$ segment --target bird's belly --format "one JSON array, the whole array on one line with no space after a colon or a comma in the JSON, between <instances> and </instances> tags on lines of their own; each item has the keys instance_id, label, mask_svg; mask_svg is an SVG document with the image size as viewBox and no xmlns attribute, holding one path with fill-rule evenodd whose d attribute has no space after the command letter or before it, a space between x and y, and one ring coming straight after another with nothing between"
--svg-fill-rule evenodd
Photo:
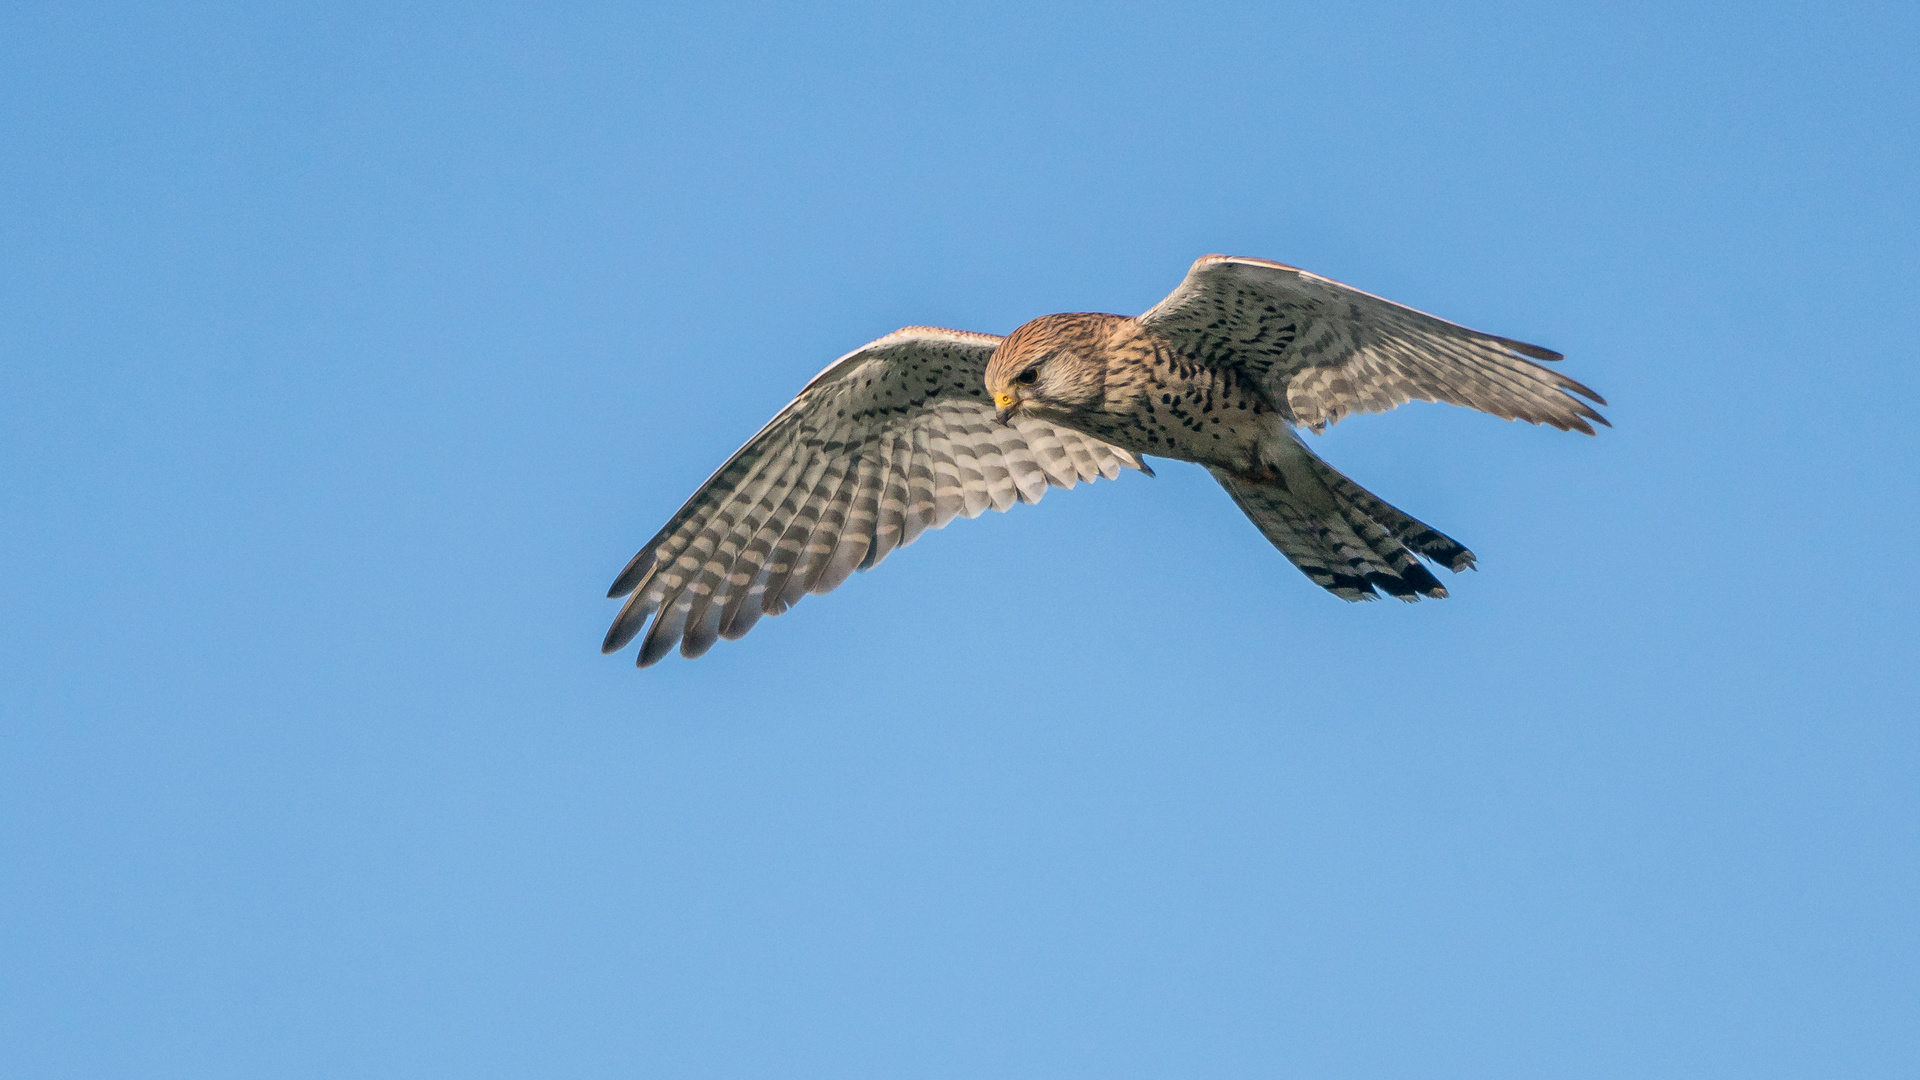
<instances>
[{"instance_id":1,"label":"bird's belly","mask_svg":"<svg viewBox=\"0 0 1920 1080\"><path fill-rule=\"evenodd\" d=\"M1206 407L1207 402L1177 398L1169 393L1164 401L1143 402L1126 410L1074 415L1067 423L1113 445L1139 453L1244 471L1259 460L1259 446L1286 427L1278 415L1268 409Z\"/></svg>"}]
</instances>

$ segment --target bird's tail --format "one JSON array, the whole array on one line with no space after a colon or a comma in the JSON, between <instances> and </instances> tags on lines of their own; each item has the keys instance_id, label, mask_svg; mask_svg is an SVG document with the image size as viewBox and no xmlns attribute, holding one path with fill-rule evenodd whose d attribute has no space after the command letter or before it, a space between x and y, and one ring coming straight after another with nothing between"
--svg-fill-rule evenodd
<instances>
[{"instance_id":1,"label":"bird's tail","mask_svg":"<svg viewBox=\"0 0 1920 1080\"><path fill-rule=\"evenodd\" d=\"M1295 442L1285 464L1269 479L1255 480L1218 468L1209 469L1268 540L1314 582L1346 601L1370 600L1381 592L1410 601L1425 597L1442 598L1448 594L1416 554L1456 572L1473 567L1474 555L1458 542L1395 508L1335 470L1302 445Z\"/></svg>"}]
</instances>

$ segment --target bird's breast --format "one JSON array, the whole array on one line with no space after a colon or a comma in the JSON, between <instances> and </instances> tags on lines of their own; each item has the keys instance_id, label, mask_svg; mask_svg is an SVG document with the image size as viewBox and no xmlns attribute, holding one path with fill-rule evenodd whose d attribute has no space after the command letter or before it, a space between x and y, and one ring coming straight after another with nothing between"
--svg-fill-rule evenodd
<instances>
[{"instance_id":1,"label":"bird's breast","mask_svg":"<svg viewBox=\"0 0 1920 1080\"><path fill-rule=\"evenodd\" d=\"M1161 350L1157 355L1132 358L1109 366L1104 408L1086 417L1082 430L1134 452L1238 469L1255 460L1259 444L1285 428L1285 422L1258 389L1238 383L1229 372L1210 369Z\"/></svg>"}]
</instances>

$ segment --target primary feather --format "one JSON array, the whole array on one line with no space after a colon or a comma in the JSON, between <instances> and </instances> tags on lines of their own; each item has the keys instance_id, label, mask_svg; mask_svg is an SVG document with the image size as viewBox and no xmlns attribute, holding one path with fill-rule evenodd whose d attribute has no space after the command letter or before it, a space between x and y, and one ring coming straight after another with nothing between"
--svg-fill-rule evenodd
<instances>
[{"instance_id":1,"label":"primary feather","mask_svg":"<svg viewBox=\"0 0 1920 1080\"><path fill-rule=\"evenodd\" d=\"M1562 358L1545 348L1472 330L1281 263L1214 255L1198 259L1175 292L1138 318L1093 313L1043 316L1002 337L928 327L904 328L837 359L722 466L627 564L608 595L627 598L602 645L610 653L642 636L637 663L646 667L676 648L689 658L814 594L826 592L950 519L1037 501L1045 490L1147 468L1141 455L1154 454L1204 464L1266 538L1313 581L1342 599L1445 597L1446 591L1420 559L1460 572L1474 564L1467 548L1371 494L1312 453L1293 428L1320 430L1350 413L1386 411L1410 400L1437 401L1592 435L1603 398L1540 362Z\"/></svg>"}]
</instances>

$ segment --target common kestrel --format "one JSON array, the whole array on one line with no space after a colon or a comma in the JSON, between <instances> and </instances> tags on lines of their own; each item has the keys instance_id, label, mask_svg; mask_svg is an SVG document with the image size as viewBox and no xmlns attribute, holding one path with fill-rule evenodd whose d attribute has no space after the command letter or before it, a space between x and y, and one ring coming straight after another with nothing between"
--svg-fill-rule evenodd
<instances>
[{"instance_id":1,"label":"common kestrel","mask_svg":"<svg viewBox=\"0 0 1920 1080\"><path fill-rule=\"evenodd\" d=\"M1563 359L1548 349L1471 330L1276 261L1213 255L1200 258L1174 292L1143 315L1061 314L1035 318L1006 337L912 326L871 342L830 364L708 480L619 574L608 595L628 598L605 638L603 652L616 652L651 622L636 662L651 666L679 643L683 656L699 657L720 637L738 639L763 615L780 614L808 593L822 593L953 518L1037 501L1048 487L1116 477L1124 466L1151 474L1142 454L1205 465L1270 542L1314 582L1342 599L1445 597L1446 592L1417 555L1457 572L1474 565L1468 549L1361 488L1306 448L1295 427L1321 430L1349 413L1386 411L1410 400L1439 401L1591 435L1605 420L1579 397L1606 404L1596 392L1534 361Z\"/></svg>"}]
</instances>

